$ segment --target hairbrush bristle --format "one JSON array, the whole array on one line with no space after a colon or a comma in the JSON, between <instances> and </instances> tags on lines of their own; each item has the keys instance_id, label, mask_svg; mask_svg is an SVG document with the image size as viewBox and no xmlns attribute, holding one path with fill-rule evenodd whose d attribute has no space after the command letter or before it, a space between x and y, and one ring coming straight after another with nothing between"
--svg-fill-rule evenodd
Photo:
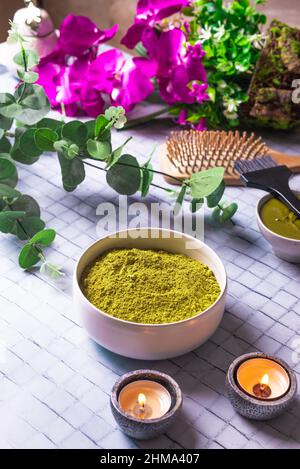
<instances>
[{"instance_id":1,"label":"hairbrush bristle","mask_svg":"<svg viewBox=\"0 0 300 469\"><path fill-rule=\"evenodd\" d=\"M245 131L241 134L237 131L232 131L228 132L222 131L203 131L188 130L172 132L166 143L166 154L171 164L175 167L179 174L186 175L190 175L195 172L217 166L224 166L226 175L233 176L238 174L234 167L235 162L239 160L251 160L257 157L266 155L268 148L259 136L257 139L253 133L249 137Z\"/></svg>"}]
</instances>

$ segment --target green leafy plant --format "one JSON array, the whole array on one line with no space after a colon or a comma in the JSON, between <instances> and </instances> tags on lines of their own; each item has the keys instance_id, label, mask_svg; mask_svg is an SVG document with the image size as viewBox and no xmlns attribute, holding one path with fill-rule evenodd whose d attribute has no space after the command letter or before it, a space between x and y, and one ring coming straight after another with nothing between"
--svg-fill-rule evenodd
<instances>
[{"instance_id":1,"label":"green leafy plant","mask_svg":"<svg viewBox=\"0 0 300 469\"><path fill-rule=\"evenodd\" d=\"M32 82L37 79L35 71L30 70L37 64L37 57L35 53L24 48L24 41L13 24L9 37L20 44L21 52L16 55L14 60L19 67L19 75L21 82L13 94L0 92L0 232L13 234L25 243L19 255L19 265L24 269L28 269L39 263L41 271L56 280L61 274L60 268L48 262L44 250L53 243L56 234L54 230L46 228L41 216L39 205L30 195L23 194L16 189L18 179L17 164L30 165L35 163L44 152L56 152L60 166L63 186L66 191L74 191L85 178L85 165L106 172L107 184L120 194L131 195L140 191L142 197L146 197L152 185L172 193L175 191L153 183L154 173L164 174L152 168L151 159L141 165L134 156L123 152L128 139L119 148L113 149L111 141L111 127L121 128L127 121L122 107L112 107L106 110L105 114L84 123L77 120L67 122L46 117L50 108L48 100L42 88ZM223 176L224 168L214 168L194 174L181 183L181 187L176 195L175 214L179 211L184 200L188 199L191 204L191 209L194 213L206 199L208 206L218 208L219 221L224 221L233 215L237 207L230 205L231 209L220 203L224 190Z\"/></svg>"},{"instance_id":2,"label":"green leafy plant","mask_svg":"<svg viewBox=\"0 0 300 469\"><path fill-rule=\"evenodd\" d=\"M183 26L184 31L188 34L188 40L192 45L200 41L205 52L203 63L207 73L208 93L210 100L200 105L196 104L186 108L188 115L188 121L193 124L198 122L202 117L206 118L207 125L211 128L220 128L233 127L239 124L241 104L248 100L247 92L250 82L264 39L261 33L261 25L266 24L266 16L257 11L256 5L264 2L264 0L254 0L253 6L249 0L235 0L228 3L222 0L194 0L189 7L182 10L188 17L188 30ZM186 106L173 107L172 113L176 115Z\"/></svg>"}]
</instances>

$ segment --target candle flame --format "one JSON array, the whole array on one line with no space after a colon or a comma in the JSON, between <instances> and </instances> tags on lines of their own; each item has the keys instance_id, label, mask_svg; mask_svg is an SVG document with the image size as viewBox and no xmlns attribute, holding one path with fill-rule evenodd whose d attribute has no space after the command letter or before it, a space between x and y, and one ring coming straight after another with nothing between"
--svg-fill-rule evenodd
<instances>
[{"instance_id":1,"label":"candle flame","mask_svg":"<svg viewBox=\"0 0 300 469\"><path fill-rule=\"evenodd\" d=\"M263 376L260 382L261 385L266 386L269 384L269 378L268 374L267 374L263 375Z\"/></svg>"},{"instance_id":2,"label":"candle flame","mask_svg":"<svg viewBox=\"0 0 300 469\"><path fill-rule=\"evenodd\" d=\"M146 402L146 396L142 393L141 392L138 396L138 402L140 406L144 407Z\"/></svg>"}]
</instances>

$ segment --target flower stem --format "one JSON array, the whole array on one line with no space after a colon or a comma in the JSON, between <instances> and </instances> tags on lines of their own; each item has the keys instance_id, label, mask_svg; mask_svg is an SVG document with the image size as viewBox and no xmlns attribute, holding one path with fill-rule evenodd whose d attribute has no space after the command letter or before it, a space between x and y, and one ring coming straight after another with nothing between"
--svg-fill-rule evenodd
<instances>
[{"instance_id":1,"label":"flower stem","mask_svg":"<svg viewBox=\"0 0 300 469\"><path fill-rule=\"evenodd\" d=\"M168 107L152 113L148 115L128 121L124 126L122 129L117 129L121 131L125 130L136 127L136 126L141 125L148 122L153 120L157 117L164 114L168 113L170 108Z\"/></svg>"}]
</instances>

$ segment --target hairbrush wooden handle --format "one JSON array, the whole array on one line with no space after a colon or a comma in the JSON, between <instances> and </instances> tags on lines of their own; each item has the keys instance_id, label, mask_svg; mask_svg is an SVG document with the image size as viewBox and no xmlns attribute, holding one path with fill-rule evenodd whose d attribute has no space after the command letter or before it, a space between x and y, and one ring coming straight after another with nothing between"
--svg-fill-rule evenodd
<instances>
[{"instance_id":1,"label":"hairbrush wooden handle","mask_svg":"<svg viewBox=\"0 0 300 469\"><path fill-rule=\"evenodd\" d=\"M269 149L269 150L267 154L273 158L279 165L286 165L292 172L296 173L300 172L300 155L298 156L291 155L280 152L275 150Z\"/></svg>"}]
</instances>

